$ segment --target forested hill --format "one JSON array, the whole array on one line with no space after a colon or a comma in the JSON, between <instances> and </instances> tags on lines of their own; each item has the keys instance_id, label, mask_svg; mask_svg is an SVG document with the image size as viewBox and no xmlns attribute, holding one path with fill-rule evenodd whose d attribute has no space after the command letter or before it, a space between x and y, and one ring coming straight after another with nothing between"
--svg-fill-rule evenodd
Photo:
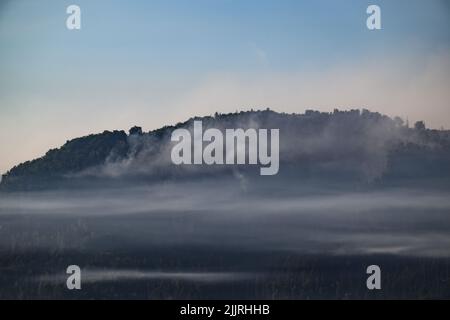
<instances>
[{"instance_id":1,"label":"forested hill","mask_svg":"<svg viewBox=\"0 0 450 320\"><path fill-rule=\"evenodd\" d=\"M309 110L302 114L278 113L267 109L263 111L251 111L192 118L185 122L144 133L140 127L134 127L127 131L108 131L71 140L58 149L49 150L43 157L17 165L3 176L0 186L1 191L34 190L38 189L57 188L68 185L76 185L82 181L140 181L150 182L165 179L187 179L205 175L236 174L236 170L253 175L256 169L245 166L195 166L174 166L170 160L170 150L173 145L170 140L171 131L181 127L192 130L193 120L202 120L204 129L211 127L222 129L229 128L278 128L280 132L280 176L328 180L326 179L356 180L366 184L387 179L448 179L450 175L450 131L426 129L422 121L410 127L399 118L392 119L381 114L365 110L337 111L327 113Z\"/></svg>"}]
</instances>

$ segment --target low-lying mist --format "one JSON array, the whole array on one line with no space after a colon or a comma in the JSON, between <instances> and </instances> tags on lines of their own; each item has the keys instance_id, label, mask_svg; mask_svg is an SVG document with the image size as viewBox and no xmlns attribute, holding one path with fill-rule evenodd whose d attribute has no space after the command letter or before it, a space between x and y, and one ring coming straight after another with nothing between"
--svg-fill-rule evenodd
<instances>
[{"instance_id":1,"label":"low-lying mist","mask_svg":"<svg viewBox=\"0 0 450 320\"><path fill-rule=\"evenodd\" d=\"M279 252L291 251L295 253L337 255L374 254L387 254L407 256L440 257L450 257L450 197L447 191L429 192L419 189L408 189L394 188L375 191L339 191L335 189L316 191L292 183L273 190L269 186L248 184L243 185L241 180L212 180L184 183L166 183L151 186L94 190L17 193L0 195L0 249L4 251L39 250L96 252L100 250L134 250L134 248L188 246L233 248L246 251Z\"/></svg>"}]
</instances>

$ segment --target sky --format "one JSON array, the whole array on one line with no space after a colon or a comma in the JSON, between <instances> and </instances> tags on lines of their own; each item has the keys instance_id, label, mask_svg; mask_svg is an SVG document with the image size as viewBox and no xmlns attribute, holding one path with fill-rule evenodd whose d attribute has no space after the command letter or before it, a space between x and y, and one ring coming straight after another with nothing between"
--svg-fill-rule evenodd
<instances>
[{"instance_id":1,"label":"sky","mask_svg":"<svg viewBox=\"0 0 450 320\"><path fill-rule=\"evenodd\" d=\"M58 147L73 138L106 130L128 129L134 125L142 126L146 131L185 120L191 116L270 107L274 111L303 113L307 108L330 112L334 109L365 108L411 121L424 120L428 127L450 129L450 1L444 0L222 0L163 0L159 1L121 0L0 0L0 173L4 173L16 164L42 156L48 149ZM369 31L366 26L367 8L371 3L381 7L382 29ZM81 30L66 29L66 7L76 3L81 9Z\"/></svg>"}]
</instances>

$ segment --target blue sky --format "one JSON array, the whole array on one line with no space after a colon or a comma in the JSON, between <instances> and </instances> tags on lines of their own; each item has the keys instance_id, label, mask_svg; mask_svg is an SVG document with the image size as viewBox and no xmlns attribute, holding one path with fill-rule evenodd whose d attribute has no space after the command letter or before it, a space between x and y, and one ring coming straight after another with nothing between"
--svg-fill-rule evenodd
<instances>
[{"instance_id":1,"label":"blue sky","mask_svg":"<svg viewBox=\"0 0 450 320\"><path fill-rule=\"evenodd\" d=\"M19 74L34 72L41 76L56 77L69 71L82 78L86 72L97 71L99 76L113 74L118 71L149 76L197 74L214 71L231 70L255 72L261 67L255 59L255 50L261 50L269 56L271 63L268 68L275 70L290 70L294 68L325 68L337 62L357 59L366 54L392 55L407 54L411 50L425 54L450 44L449 19L450 4L445 1L415 0L370 1L358 0L308 0L304 1L230 0L141 1L105 0L74 1L48 0L30 1L16 0L3 5L1 19L2 69ZM72 33L65 29L65 8L74 2L82 8L82 31ZM377 3L382 9L383 31L371 32L365 28L366 8L370 3Z\"/></svg>"},{"instance_id":2,"label":"blue sky","mask_svg":"<svg viewBox=\"0 0 450 320\"><path fill-rule=\"evenodd\" d=\"M397 115L414 120L424 119L431 127L450 127L448 81L450 54L450 3L445 0L341 0L276 0L220 0L150 1L94 0L62 1L0 0L0 146L0 173L15 164L42 155L49 148L59 146L70 138L107 129L126 129L136 123L148 130L193 116L268 106L277 111L301 112L310 107L326 111L335 108L365 107L391 115ZM82 30L70 31L65 28L66 9L71 3L81 6ZM366 9L369 4L379 4L382 15L382 31L369 31L366 27Z\"/></svg>"}]
</instances>

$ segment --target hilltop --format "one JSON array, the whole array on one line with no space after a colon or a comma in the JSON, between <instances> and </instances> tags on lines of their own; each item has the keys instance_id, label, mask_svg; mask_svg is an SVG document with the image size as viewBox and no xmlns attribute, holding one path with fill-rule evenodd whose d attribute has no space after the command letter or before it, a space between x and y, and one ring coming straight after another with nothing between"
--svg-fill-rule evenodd
<instances>
[{"instance_id":1,"label":"hilltop","mask_svg":"<svg viewBox=\"0 0 450 320\"><path fill-rule=\"evenodd\" d=\"M447 182L450 175L450 131L426 129L424 122L418 122L411 128L399 118L393 119L387 116L366 110L335 111L330 113L309 110L302 114L292 114L280 113L267 109L262 111L239 112L203 117L194 117L184 122L144 133L140 127L134 127L127 131L107 131L70 140L58 149L49 150L43 157L17 165L2 176L0 187L1 191L17 191L77 187L85 184L92 185L122 183L149 183L171 179L195 179L201 177L212 177L244 175L253 176L255 170L246 166L175 166L170 162L171 132L177 128L192 129L193 120L202 120L205 127L224 128L280 128L280 173L278 179L301 179L309 181L375 183L395 180L440 179Z\"/></svg>"}]
</instances>

